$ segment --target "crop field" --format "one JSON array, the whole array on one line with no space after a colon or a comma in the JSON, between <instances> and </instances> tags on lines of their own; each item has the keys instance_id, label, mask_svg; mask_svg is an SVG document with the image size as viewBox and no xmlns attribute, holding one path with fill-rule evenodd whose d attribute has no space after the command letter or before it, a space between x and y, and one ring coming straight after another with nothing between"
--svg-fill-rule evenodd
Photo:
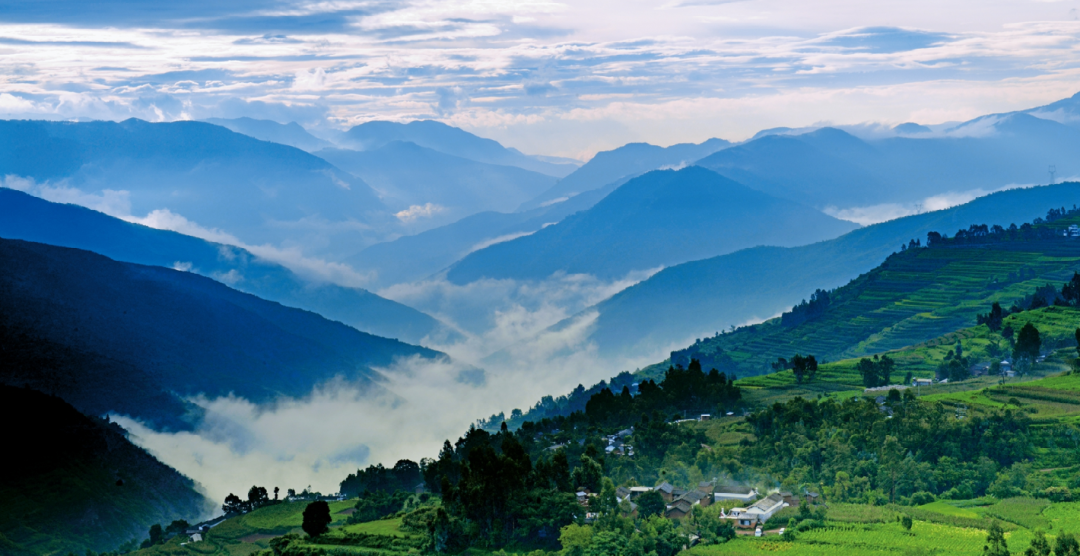
<instances>
[{"instance_id":1,"label":"crop field","mask_svg":"<svg viewBox=\"0 0 1080 556\"><path fill-rule=\"evenodd\" d=\"M755 537L740 537L730 542L718 545L695 547L690 554L708 556L780 553L792 556L834 556L840 554L847 556L867 556L904 554L976 556L981 554L986 535L984 530L952 527L938 524L916 521L910 532L904 530L898 523L864 524L837 524L800 533L794 542L784 542L777 536Z\"/></svg>"}]
</instances>

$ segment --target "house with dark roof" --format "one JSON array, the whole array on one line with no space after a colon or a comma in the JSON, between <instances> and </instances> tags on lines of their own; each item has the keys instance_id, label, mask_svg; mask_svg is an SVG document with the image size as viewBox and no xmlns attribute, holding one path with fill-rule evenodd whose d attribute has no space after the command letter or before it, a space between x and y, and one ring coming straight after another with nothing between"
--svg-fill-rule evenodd
<instances>
[{"instance_id":1,"label":"house with dark roof","mask_svg":"<svg viewBox=\"0 0 1080 556\"><path fill-rule=\"evenodd\" d=\"M692 512L693 505L689 502L687 500L679 499L666 507L665 516L670 519L681 519Z\"/></svg>"},{"instance_id":2,"label":"house with dark roof","mask_svg":"<svg viewBox=\"0 0 1080 556\"><path fill-rule=\"evenodd\" d=\"M655 488L655 490L659 491L665 502L670 503L674 501L675 497L674 493L675 491L675 487L669 483L665 481Z\"/></svg>"}]
</instances>

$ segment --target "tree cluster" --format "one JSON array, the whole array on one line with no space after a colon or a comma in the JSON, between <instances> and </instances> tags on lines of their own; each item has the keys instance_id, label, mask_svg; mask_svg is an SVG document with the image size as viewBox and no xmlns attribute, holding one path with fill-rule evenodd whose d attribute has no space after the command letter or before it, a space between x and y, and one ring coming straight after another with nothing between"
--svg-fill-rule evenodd
<instances>
[{"instance_id":1,"label":"tree cluster","mask_svg":"<svg viewBox=\"0 0 1080 556\"><path fill-rule=\"evenodd\" d=\"M741 390L733 383L736 379L714 369L706 374L697 360L692 360L686 370L679 366L669 367L664 378L659 384L652 380L641 381L636 397L625 387L619 396L606 389L595 395L586 404L585 413L591 423L615 425L630 425L640 416L659 412L665 415L679 414L684 415L719 412L720 408L731 407L741 399Z\"/></svg>"},{"instance_id":2,"label":"tree cluster","mask_svg":"<svg viewBox=\"0 0 1080 556\"><path fill-rule=\"evenodd\" d=\"M998 477L998 472L1030 457L1033 451L1029 421L1024 414L1005 411L994 415L957 420L940 404L919 403L910 390L889 398L890 415L871 400L813 401L796 398L753 414L747 419L757 440L742 447L734 454L717 454L717 458L737 458L739 466L749 466L795 483L824 485L829 500L866 503L901 502L921 493L958 498L982 496Z\"/></svg>"},{"instance_id":3,"label":"tree cluster","mask_svg":"<svg viewBox=\"0 0 1080 556\"><path fill-rule=\"evenodd\" d=\"M265 487L253 486L248 491L246 500L242 499L231 492L225 499L222 509L226 515L238 515L265 506L278 503L278 490L275 486L274 493L274 499L271 500Z\"/></svg>"},{"instance_id":4,"label":"tree cluster","mask_svg":"<svg viewBox=\"0 0 1080 556\"><path fill-rule=\"evenodd\" d=\"M499 433L491 434L481 429L473 428L453 446L446 441L438 459L426 466L424 471L428 484L437 483L442 494L444 512L435 516L431 531L433 545L447 551L466 546L498 547L513 543L529 546L554 546L560 528L570 523L583 512L574 495L569 466L564 452L558 451L534 463L520 440L504 426Z\"/></svg>"},{"instance_id":5,"label":"tree cluster","mask_svg":"<svg viewBox=\"0 0 1080 556\"><path fill-rule=\"evenodd\" d=\"M386 468L382 464L372 465L365 469L358 470L355 474L348 475L346 479L341 482L339 492L349 497L357 496L365 492L374 492L393 493L398 490L412 492L416 486L423 481L420 465L410 460L404 459L399 461L391 468Z\"/></svg>"},{"instance_id":6,"label":"tree cluster","mask_svg":"<svg viewBox=\"0 0 1080 556\"><path fill-rule=\"evenodd\" d=\"M804 299L800 304L793 306L792 310L781 315L781 324L788 327L794 327L824 315L832 302L831 294L827 291L822 289L817 289L811 296L809 301Z\"/></svg>"},{"instance_id":7,"label":"tree cluster","mask_svg":"<svg viewBox=\"0 0 1080 556\"><path fill-rule=\"evenodd\" d=\"M889 385L891 382L891 374L895 367L895 362L886 355L874 355L873 358L862 358L856 365L856 370L861 374L863 385L868 388Z\"/></svg>"}]
</instances>

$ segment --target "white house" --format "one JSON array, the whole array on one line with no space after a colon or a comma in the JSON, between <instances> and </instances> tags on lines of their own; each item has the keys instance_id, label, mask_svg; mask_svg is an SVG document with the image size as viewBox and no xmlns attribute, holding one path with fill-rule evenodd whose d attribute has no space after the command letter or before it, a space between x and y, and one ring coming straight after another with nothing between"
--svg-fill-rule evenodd
<instances>
[{"instance_id":1,"label":"white house","mask_svg":"<svg viewBox=\"0 0 1080 556\"><path fill-rule=\"evenodd\" d=\"M758 498L760 494L754 489L749 487L727 486L716 486L714 492L714 501L730 500L734 500L747 503Z\"/></svg>"},{"instance_id":2,"label":"white house","mask_svg":"<svg viewBox=\"0 0 1080 556\"><path fill-rule=\"evenodd\" d=\"M738 527L756 527L771 518L774 514L787 505L780 494L774 493L767 497L756 502L747 508L733 508L730 513L721 516L726 518L735 520Z\"/></svg>"}]
</instances>

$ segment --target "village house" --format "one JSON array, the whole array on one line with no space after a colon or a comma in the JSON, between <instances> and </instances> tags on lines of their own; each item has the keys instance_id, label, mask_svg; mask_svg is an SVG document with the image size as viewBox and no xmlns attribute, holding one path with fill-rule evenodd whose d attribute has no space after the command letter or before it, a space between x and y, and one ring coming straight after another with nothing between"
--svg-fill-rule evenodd
<instances>
[{"instance_id":1,"label":"village house","mask_svg":"<svg viewBox=\"0 0 1080 556\"><path fill-rule=\"evenodd\" d=\"M675 487L669 483L665 481L655 488L661 495L665 502L669 504L673 502L676 496L674 495Z\"/></svg>"},{"instance_id":2,"label":"village house","mask_svg":"<svg viewBox=\"0 0 1080 556\"><path fill-rule=\"evenodd\" d=\"M712 496L709 495L696 489L683 494L674 501L684 500L691 503L691 505L709 506L712 502Z\"/></svg>"},{"instance_id":3,"label":"village house","mask_svg":"<svg viewBox=\"0 0 1080 556\"><path fill-rule=\"evenodd\" d=\"M639 486L637 487L631 487L630 490L631 491L630 498L631 500L635 500L640 495L653 490L651 487L645 487Z\"/></svg>"},{"instance_id":4,"label":"village house","mask_svg":"<svg viewBox=\"0 0 1080 556\"><path fill-rule=\"evenodd\" d=\"M720 486L714 488L714 501L731 500L735 500L740 502L747 503L757 499L759 496L758 492L753 488L740 486Z\"/></svg>"},{"instance_id":5,"label":"village house","mask_svg":"<svg viewBox=\"0 0 1080 556\"><path fill-rule=\"evenodd\" d=\"M665 517L672 519L681 519L691 513L693 505L688 500L680 499L675 501L670 505L667 506L665 513Z\"/></svg>"},{"instance_id":6,"label":"village house","mask_svg":"<svg viewBox=\"0 0 1080 556\"><path fill-rule=\"evenodd\" d=\"M722 514L722 518L733 519L737 528L755 528L764 523L782 508L787 506L782 495L778 493L774 493L765 498L759 500L747 508L733 508L728 514Z\"/></svg>"}]
</instances>

